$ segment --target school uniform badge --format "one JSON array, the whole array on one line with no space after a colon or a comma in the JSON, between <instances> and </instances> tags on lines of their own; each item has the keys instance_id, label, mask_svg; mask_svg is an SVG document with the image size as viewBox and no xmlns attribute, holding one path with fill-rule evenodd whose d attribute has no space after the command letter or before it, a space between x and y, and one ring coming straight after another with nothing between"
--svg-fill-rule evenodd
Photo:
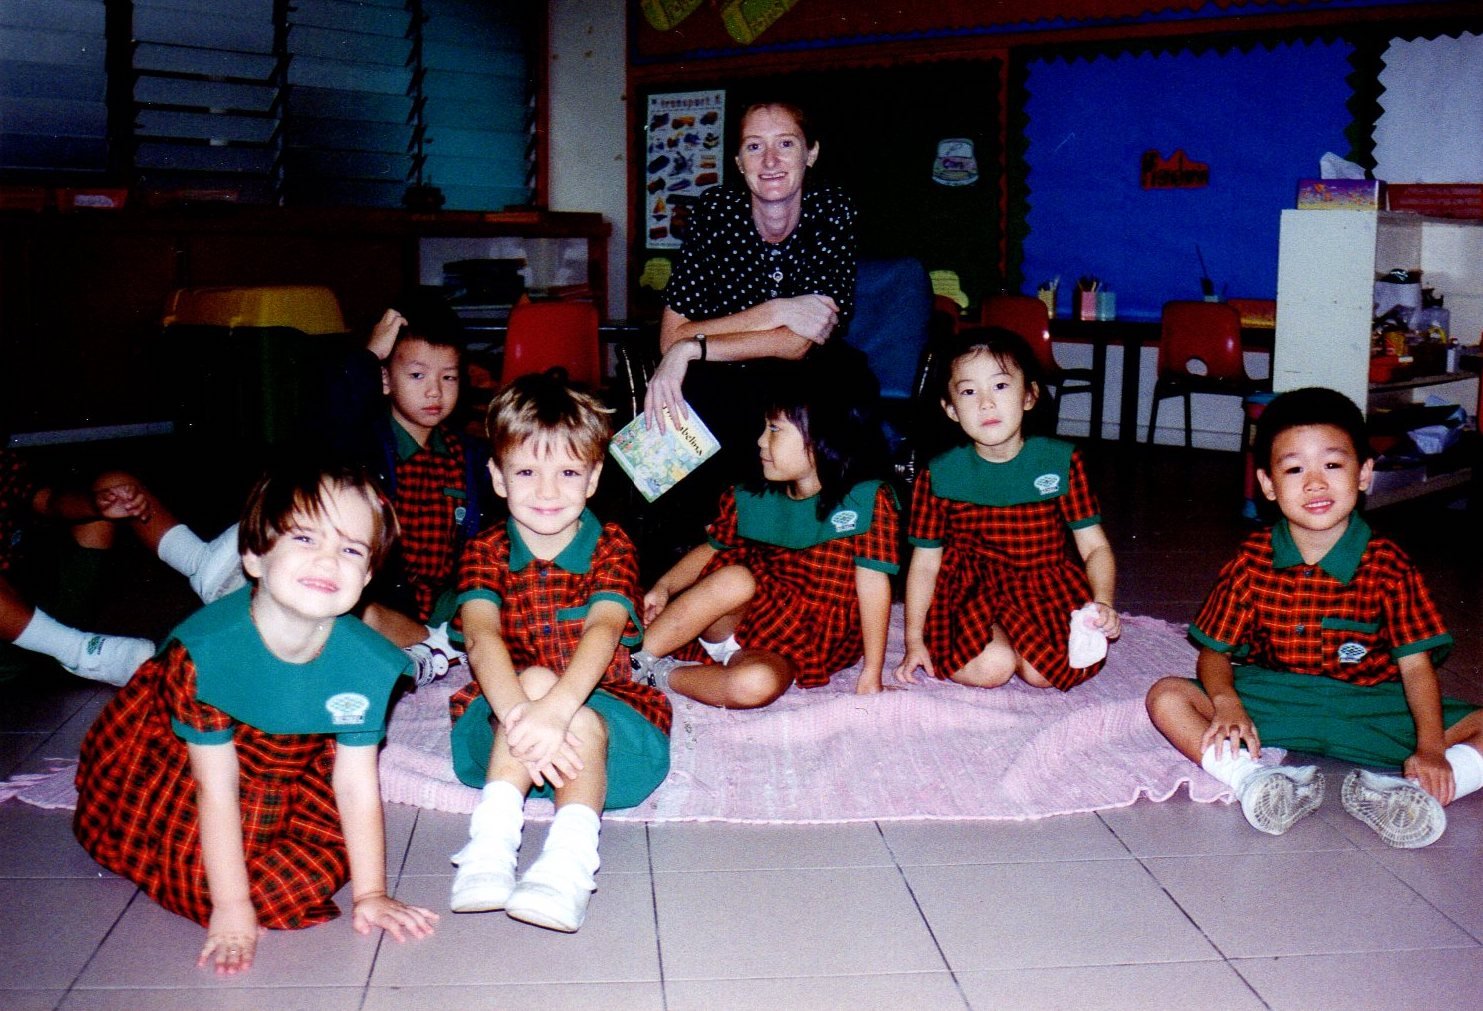
<instances>
[{"instance_id":1,"label":"school uniform badge","mask_svg":"<svg viewBox=\"0 0 1483 1011\"><path fill-rule=\"evenodd\" d=\"M854 510L840 510L831 515L830 522L836 532L841 534L852 532L857 528L859 520L858 512Z\"/></svg>"},{"instance_id":2,"label":"school uniform badge","mask_svg":"<svg viewBox=\"0 0 1483 1011\"><path fill-rule=\"evenodd\" d=\"M1060 488L1061 478L1059 474L1053 472L1044 474L1034 479L1033 485L1042 497L1058 494Z\"/></svg>"},{"instance_id":3,"label":"school uniform badge","mask_svg":"<svg viewBox=\"0 0 1483 1011\"><path fill-rule=\"evenodd\" d=\"M1338 649L1338 660L1341 665L1351 665L1360 663L1368 653L1368 648L1359 642L1351 641L1340 645Z\"/></svg>"},{"instance_id":4,"label":"school uniform badge","mask_svg":"<svg viewBox=\"0 0 1483 1011\"><path fill-rule=\"evenodd\" d=\"M366 714L371 706L368 696L354 692L343 692L330 697L324 705L336 726L363 725L366 720Z\"/></svg>"}]
</instances>

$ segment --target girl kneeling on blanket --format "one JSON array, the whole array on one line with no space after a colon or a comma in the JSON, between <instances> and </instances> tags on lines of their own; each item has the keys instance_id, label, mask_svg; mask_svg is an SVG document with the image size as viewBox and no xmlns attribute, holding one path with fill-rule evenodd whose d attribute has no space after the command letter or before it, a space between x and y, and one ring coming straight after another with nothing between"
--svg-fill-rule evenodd
<instances>
[{"instance_id":1,"label":"girl kneeling on blanket","mask_svg":"<svg viewBox=\"0 0 1483 1011\"><path fill-rule=\"evenodd\" d=\"M1106 640L1118 638L1121 623L1113 605L1115 564L1079 451L1067 442L1025 434L1024 424L1042 397L1038 367L1029 346L1016 334L996 327L962 331L942 354L938 390L943 411L966 435L969 442L936 457L916 481L908 537L914 548L906 582L906 654L893 676L914 683L916 669L974 687L999 687L1016 676L1034 687L1068 690L1100 671ZM1068 557L1066 531L1069 526L1082 566Z\"/></svg>"},{"instance_id":2,"label":"girl kneeling on blanket","mask_svg":"<svg viewBox=\"0 0 1483 1011\"><path fill-rule=\"evenodd\" d=\"M832 674L865 659L856 690L861 693L881 692L891 598L890 576L898 570L898 509L893 491L880 479L886 454L879 428L861 393L872 380L856 381L848 367L833 368L808 362L790 371L772 392L758 446L763 480L725 491L717 519L708 526L709 542L696 546L644 595L645 649L633 657L637 677L664 681L677 692L712 706L740 709L767 706L795 682L803 688L826 685ZM677 649L681 658L704 662L678 668L664 656Z\"/></svg>"},{"instance_id":3,"label":"girl kneeling on blanket","mask_svg":"<svg viewBox=\"0 0 1483 1011\"><path fill-rule=\"evenodd\" d=\"M215 601L178 626L165 645L104 708L83 741L77 778L76 837L101 865L134 882L164 907L208 927L197 964L231 974L250 967L263 929L308 927L340 915L332 896L349 880L352 885L352 926L362 934L380 926L398 939L431 935L437 914L388 897L377 760L393 684L410 669L406 654L348 615L398 532L394 511L364 470L304 467L271 473L253 488L240 524L242 568L254 584Z\"/></svg>"}]
</instances>

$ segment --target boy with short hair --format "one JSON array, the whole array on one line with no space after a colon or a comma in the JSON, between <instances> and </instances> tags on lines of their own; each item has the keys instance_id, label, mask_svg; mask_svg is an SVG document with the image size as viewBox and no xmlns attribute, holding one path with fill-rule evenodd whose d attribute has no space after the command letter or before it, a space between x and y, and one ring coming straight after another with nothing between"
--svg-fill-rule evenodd
<instances>
[{"instance_id":1,"label":"boy with short hair","mask_svg":"<svg viewBox=\"0 0 1483 1011\"><path fill-rule=\"evenodd\" d=\"M402 534L390 558L365 593L362 620L408 652L416 664L416 681L422 685L445 673L462 656L448 639L446 625L453 616L457 563L464 544L483 528L490 502L486 471L488 452L481 442L456 431L447 421L458 405L464 332L456 316L439 297L428 294L403 297L400 310L388 309L373 329L365 348L348 356L325 390L324 431L305 434L325 441L327 451L370 467L397 508ZM137 479L117 471L100 477L96 491L107 516L131 520L142 541L168 564L186 575L193 589L208 603L243 585L235 523L211 541L203 541Z\"/></svg>"},{"instance_id":2,"label":"boy with short hair","mask_svg":"<svg viewBox=\"0 0 1483 1011\"><path fill-rule=\"evenodd\" d=\"M1405 779L1353 769L1342 785L1342 806L1393 847L1429 846L1446 828L1444 805L1483 787L1483 709L1442 695L1433 662L1442 660L1453 643L1413 563L1393 542L1374 535L1357 510L1359 495L1370 486L1373 465L1362 412L1345 396L1329 389L1310 388L1282 394L1266 407L1258 423L1255 444L1258 480L1266 497L1276 503L1282 515L1270 529L1250 536L1229 563L1189 630L1199 648L1198 681L1166 676L1151 688L1146 703L1154 724L1179 750L1234 790L1249 823L1266 833L1280 834L1322 802L1325 782L1316 767L1263 766L1256 762L1263 744L1328 755L1347 762L1402 769Z\"/></svg>"},{"instance_id":3,"label":"boy with short hair","mask_svg":"<svg viewBox=\"0 0 1483 1011\"><path fill-rule=\"evenodd\" d=\"M596 489L609 436L605 407L552 374L524 376L499 393L489 407L493 489L509 503L510 519L470 542L460 567L459 618L475 680L451 699L453 767L461 780L484 791L470 823L470 841L451 859L458 867L450 896L454 912L505 911L516 919L559 931L574 932L583 923L598 864L599 811L638 805L668 773L671 708L663 693L630 677L629 650L640 642L638 563L633 544L616 524L601 524L585 506ZM526 793L554 794L557 811L541 854L517 884L515 874Z\"/></svg>"}]
</instances>

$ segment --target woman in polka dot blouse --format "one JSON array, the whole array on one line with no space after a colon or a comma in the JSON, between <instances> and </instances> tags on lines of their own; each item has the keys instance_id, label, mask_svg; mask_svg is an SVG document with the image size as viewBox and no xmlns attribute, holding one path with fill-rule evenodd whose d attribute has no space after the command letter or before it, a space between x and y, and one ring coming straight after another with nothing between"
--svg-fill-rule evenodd
<instances>
[{"instance_id":1,"label":"woman in polka dot blouse","mask_svg":"<svg viewBox=\"0 0 1483 1011\"><path fill-rule=\"evenodd\" d=\"M686 479L691 493L702 484L719 488L746 475L756 460L755 442L762 427L761 392L771 385L768 375L826 342L851 316L854 298L856 242L854 204L834 187L806 185L806 174L821 150L804 111L790 103L770 102L751 105L741 116L737 165L747 187L713 187L696 206L683 250L667 287L659 339L662 357L648 385L644 409L651 422L662 424L662 409L687 415L692 406L719 438L724 450L712 466L716 481ZM715 494L698 506L705 517L714 513Z\"/></svg>"}]
</instances>

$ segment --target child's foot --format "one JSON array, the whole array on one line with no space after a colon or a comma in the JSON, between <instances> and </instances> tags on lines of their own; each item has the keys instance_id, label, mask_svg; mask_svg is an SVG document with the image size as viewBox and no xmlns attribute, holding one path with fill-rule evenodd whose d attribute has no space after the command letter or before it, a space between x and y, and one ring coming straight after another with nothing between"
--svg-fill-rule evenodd
<instances>
[{"instance_id":1,"label":"child's foot","mask_svg":"<svg viewBox=\"0 0 1483 1011\"><path fill-rule=\"evenodd\" d=\"M1402 778L1376 774L1356 768L1347 775L1342 785L1341 796L1344 809L1378 834L1387 845L1398 848L1418 848L1428 846L1442 836L1446 827L1446 813L1440 802L1418 786Z\"/></svg>"},{"instance_id":2,"label":"child's foot","mask_svg":"<svg viewBox=\"0 0 1483 1011\"><path fill-rule=\"evenodd\" d=\"M140 665L156 653L156 645L148 640L136 638L95 634L88 638L81 657L77 665L61 664L64 668L79 676L117 686L125 685Z\"/></svg>"},{"instance_id":3,"label":"child's foot","mask_svg":"<svg viewBox=\"0 0 1483 1011\"><path fill-rule=\"evenodd\" d=\"M668 656L657 657L645 650L640 650L630 654L630 661L633 673L633 680L658 688L662 691L668 691L670 674L682 662Z\"/></svg>"},{"instance_id":4,"label":"child's foot","mask_svg":"<svg viewBox=\"0 0 1483 1011\"><path fill-rule=\"evenodd\" d=\"M1257 830L1274 835L1281 835L1299 820L1321 805L1325 790L1325 778L1316 766L1294 767L1268 766L1251 773L1242 784L1238 797L1246 820Z\"/></svg>"},{"instance_id":5,"label":"child's foot","mask_svg":"<svg viewBox=\"0 0 1483 1011\"><path fill-rule=\"evenodd\" d=\"M506 914L517 920L552 930L571 933L577 931L584 921L590 897L596 886L593 876L564 854L543 854L516 885L505 906Z\"/></svg>"},{"instance_id":6,"label":"child's foot","mask_svg":"<svg viewBox=\"0 0 1483 1011\"><path fill-rule=\"evenodd\" d=\"M450 659L443 651L424 642L420 642L403 649L413 662L415 683L419 688L431 683L446 674L450 667Z\"/></svg>"},{"instance_id":7,"label":"child's foot","mask_svg":"<svg viewBox=\"0 0 1483 1011\"><path fill-rule=\"evenodd\" d=\"M515 870L515 853L506 847L494 846L472 839L451 859L458 867L451 889L450 907L453 912L464 913L495 911L504 909L516 887Z\"/></svg>"}]
</instances>

